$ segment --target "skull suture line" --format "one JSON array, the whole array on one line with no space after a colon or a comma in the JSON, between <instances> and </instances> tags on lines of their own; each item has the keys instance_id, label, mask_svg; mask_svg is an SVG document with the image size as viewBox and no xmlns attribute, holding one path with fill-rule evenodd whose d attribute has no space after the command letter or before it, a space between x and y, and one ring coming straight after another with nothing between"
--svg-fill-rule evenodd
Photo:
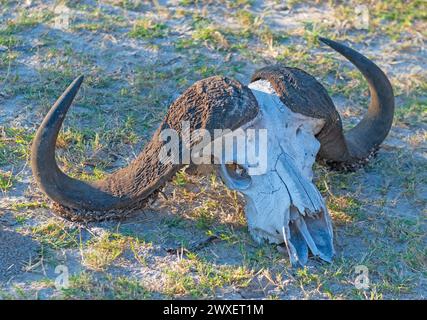
<instances>
[{"instance_id":1,"label":"skull suture line","mask_svg":"<svg viewBox=\"0 0 427 320\"><path fill-rule=\"evenodd\" d=\"M180 132L182 123L188 122L190 130L207 129L213 137L215 129L243 130L254 129L268 129L267 145L268 150L266 172L262 175L248 175L250 163L220 165L220 175L230 188L239 190L245 196L248 225L252 235L259 241L265 239L274 243L286 242L291 262L305 264L309 252L329 262L334 254L331 221L323 199L312 182L312 166L315 158L339 168L353 169L363 165L386 137L391 127L394 113L394 97L391 85L385 74L371 61L353 49L328 39L318 38L323 42L339 52L355 65L368 81L371 99L367 113L357 126L347 132L343 131L340 117L325 88L313 77L299 69L276 65L262 68L255 73L249 87L226 77L212 77L198 81L184 92L170 107L161 125L136 159L127 166L98 181L92 182L81 181L68 176L60 170L55 160L55 146L58 134L66 114L83 80L81 76L71 84L53 106L39 127L32 145L31 162L34 177L40 188L54 201L56 212L68 219L90 221L121 217L145 205L183 165L160 161L165 142L161 137L161 132L170 129ZM235 162L234 155L228 161Z\"/></svg>"}]
</instances>

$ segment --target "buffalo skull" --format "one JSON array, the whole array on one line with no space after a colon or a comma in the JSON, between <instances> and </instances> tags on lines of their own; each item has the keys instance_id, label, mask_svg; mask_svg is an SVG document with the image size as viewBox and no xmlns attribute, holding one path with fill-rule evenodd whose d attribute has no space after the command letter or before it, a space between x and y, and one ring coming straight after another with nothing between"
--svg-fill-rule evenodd
<instances>
[{"instance_id":1,"label":"buffalo skull","mask_svg":"<svg viewBox=\"0 0 427 320\"><path fill-rule=\"evenodd\" d=\"M198 81L184 92L170 107L163 121L143 150L132 163L99 181L87 182L71 178L59 169L55 160L55 146L58 133L67 112L83 80L82 76L76 79L66 90L53 106L41 124L34 139L31 158L34 177L39 186L54 203L57 213L71 220L99 220L122 216L145 205L184 164L162 160L166 143L162 136L164 130L183 131L182 123L188 123L190 131L203 129L212 133L218 129L227 129L231 132L246 132L250 129L263 129L267 131L265 172L261 174L251 174L251 163L236 160L236 153L232 152L215 166L227 187L242 192L246 201L245 211L251 235L259 242L284 243L292 263L304 265L307 261L309 252L326 261L331 261L334 254L332 223L323 198L312 181L312 166L316 159L335 167L349 169L356 168L365 162L385 138L391 128L394 111L394 97L391 85L384 73L371 61L353 49L331 40L319 38L354 64L368 81L371 97L371 101L367 113L357 126L344 134L341 119L326 90L314 77L299 69L276 65L265 67L255 73L249 86L245 86L237 81L223 77L212 77ZM179 140L179 147L175 149L179 158L183 141ZM259 139L247 139L248 144L257 144ZM196 142L190 140L189 148L195 147ZM212 138L205 147L215 142Z\"/></svg>"}]
</instances>

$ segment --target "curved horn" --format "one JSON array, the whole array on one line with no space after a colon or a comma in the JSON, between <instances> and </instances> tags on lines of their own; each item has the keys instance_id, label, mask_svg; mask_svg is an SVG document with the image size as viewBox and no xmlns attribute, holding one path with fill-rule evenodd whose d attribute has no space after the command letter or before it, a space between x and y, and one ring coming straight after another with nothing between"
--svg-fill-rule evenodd
<instances>
[{"instance_id":1,"label":"curved horn","mask_svg":"<svg viewBox=\"0 0 427 320\"><path fill-rule=\"evenodd\" d=\"M394 96L392 87L387 77L379 67L363 55L352 49L346 46L331 40L319 37L319 40L326 44L347 58L363 75L368 82L371 97L371 101L367 112L363 119L352 129L343 135L337 132L335 139L330 139L322 146L320 154L323 159L339 162L346 162L351 163L366 158L372 150L378 147L387 135L392 125L394 113Z\"/></svg>"},{"instance_id":2,"label":"curved horn","mask_svg":"<svg viewBox=\"0 0 427 320\"><path fill-rule=\"evenodd\" d=\"M120 207L128 203L130 199L114 195L105 183L92 183L80 181L72 178L63 173L58 167L55 158L55 148L57 137L63 121L68 110L83 81L83 75L74 80L52 107L44 119L36 134L32 145L31 156L31 163L33 174L39 187L54 201L64 206L77 209L98 210L102 210Z\"/></svg>"},{"instance_id":3,"label":"curved horn","mask_svg":"<svg viewBox=\"0 0 427 320\"><path fill-rule=\"evenodd\" d=\"M214 129L235 129L254 118L258 112L258 106L255 98L250 90L238 82L227 78L219 77L211 77L197 82L183 93L170 107L164 120L150 141L136 159L127 166L113 173L102 180L91 182L85 182L69 177L59 169L55 159L55 145L60 128L68 110L83 80L83 75L74 80L52 107L39 128L33 141L31 153L31 163L33 174L38 185L53 201L64 207L74 209L81 209L95 213L104 212L120 209L131 209L139 206L151 194L160 187L180 169L183 165L167 161L162 161L162 148L166 143L160 134L163 129L173 129L180 134L183 121L190 123L190 130L199 129L205 129L213 132ZM97 219L102 219L102 215L96 214Z\"/></svg>"}]
</instances>

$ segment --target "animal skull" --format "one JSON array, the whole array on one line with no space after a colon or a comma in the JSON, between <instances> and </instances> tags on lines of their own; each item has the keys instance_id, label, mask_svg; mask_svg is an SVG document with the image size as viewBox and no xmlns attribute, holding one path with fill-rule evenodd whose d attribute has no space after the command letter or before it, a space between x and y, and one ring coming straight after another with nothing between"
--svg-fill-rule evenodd
<instances>
[{"instance_id":1,"label":"animal skull","mask_svg":"<svg viewBox=\"0 0 427 320\"><path fill-rule=\"evenodd\" d=\"M353 49L328 39L318 38L323 42L339 52L355 65L368 81L372 100L367 113L357 126L347 132L343 131L340 117L325 88L313 77L299 69L276 65L262 68L255 73L248 88L237 81L223 77L212 77L198 81L184 92L170 107L163 121L151 140L132 163L101 180L93 182L81 181L70 177L60 170L55 160L55 146L58 134L66 114L83 80L82 76L76 79L66 90L53 106L39 127L32 145L31 160L33 174L38 185L55 203L58 214L73 220L99 220L115 217L121 217L143 206L184 164L161 161L166 142L161 138L164 130L183 131L182 123L189 123L189 130L205 129L211 133L217 129L244 132L253 129L267 129L266 172L260 175L250 173L253 163L237 161L236 153L229 153L219 167L219 173L228 187L240 191L246 198L246 213L250 232L257 241L266 240L273 243L285 243L292 263L307 263L308 251L326 261L331 261L334 252L331 220L324 201L312 181L312 165L317 158L335 166L347 168L356 168L368 158L379 146L390 130L394 112L394 97L391 85L385 74L371 61ZM259 138L254 136L246 142L255 147L260 144ZM190 141L189 148L194 148L194 141ZM185 145L184 140L179 140L179 145ZM178 149L178 160L183 156Z\"/></svg>"},{"instance_id":2,"label":"animal skull","mask_svg":"<svg viewBox=\"0 0 427 320\"><path fill-rule=\"evenodd\" d=\"M245 211L250 232L253 237L259 242L266 240L271 243L285 243L292 263L306 264L308 256L308 247L314 256L330 262L334 253L333 242L332 223L323 198L312 182L313 175L312 168L321 143L315 138L324 125L325 120L312 118L293 112L282 103L269 82L265 80L259 80L248 85L257 100L260 110L257 119L243 129L267 129L267 169L265 174L250 175L249 163L238 163L237 159L227 159L225 163L220 165L220 173L223 180L228 187L239 191L245 196L246 204ZM247 139L248 144L260 145L256 139ZM245 146L254 150L255 146Z\"/></svg>"}]
</instances>

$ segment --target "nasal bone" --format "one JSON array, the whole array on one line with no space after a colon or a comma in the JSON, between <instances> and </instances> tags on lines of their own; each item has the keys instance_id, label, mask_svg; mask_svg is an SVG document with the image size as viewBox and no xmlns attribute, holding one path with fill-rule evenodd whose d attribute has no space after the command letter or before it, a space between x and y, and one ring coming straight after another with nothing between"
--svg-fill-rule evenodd
<instances>
[{"instance_id":1,"label":"nasal bone","mask_svg":"<svg viewBox=\"0 0 427 320\"><path fill-rule=\"evenodd\" d=\"M305 177L301 170L296 166L295 161L291 156L286 153L282 153L279 157L275 169L281 180L285 184L291 200L291 204L298 209L301 214L305 214L314 215L322 211L324 206L324 202L319 192L309 178Z\"/></svg>"},{"instance_id":2,"label":"nasal bone","mask_svg":"<svg viewBox=\"0 0 427 320\"><path fill-rule=\"evenodd\" d=\"M308 251L325 261L331 262L334 254L332 229L331 220L323 199L320 193L309 178L305 177L303 173L297 167L293 159L288 154L283 153L279 158L275 169L280 178L285 185L290 199L290 212L288 224L283 228L288 228L288 232L284 232L285 241L292 264L306 265L308 258Z\"/></svg>"}]
</instances>

